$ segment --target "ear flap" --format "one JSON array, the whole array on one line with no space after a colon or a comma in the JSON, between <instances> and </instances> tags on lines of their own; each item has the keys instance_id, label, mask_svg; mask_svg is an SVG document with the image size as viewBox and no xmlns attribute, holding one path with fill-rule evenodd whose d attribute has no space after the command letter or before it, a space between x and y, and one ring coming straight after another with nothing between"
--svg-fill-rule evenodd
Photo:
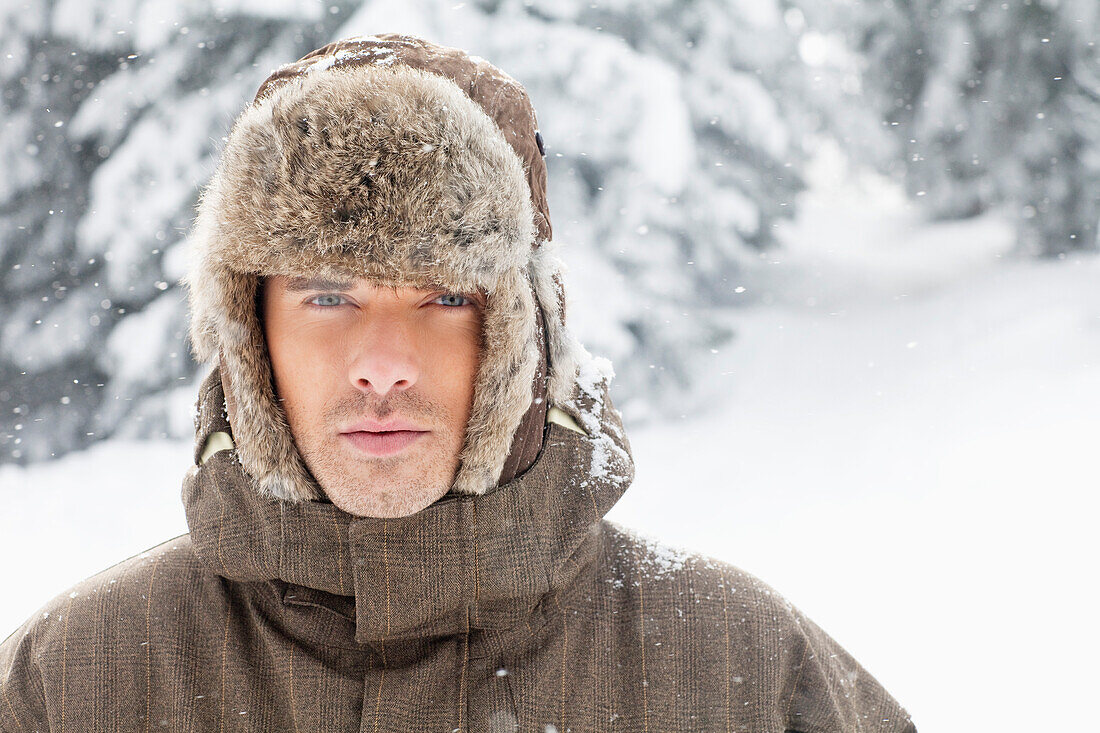
<instances>
[{"instance_id":1,"label":"ear flap","mask_svg":"<svg viewBox=\"0 0 1100 733\"><path fill-rule=\"evenodd\" d=\"M218 357L230 426L239 459L254 480L261 495L291 501L306 501L320 498L323 494L298 453L284 411L275 397L269 356L257 308L258 277L223 270L219 276L205 281L202 286L206 297L203 314L220 342L215 353Z\"/></svg>"},{"instance_id":2,"label":"ear flap","mask_svg":"<svg viewBox=\"0 0 1100 733\"><path fill-rule=\"evenodd\" d=\"M566 298L562 282L563 264L555 252L556 246L549 242L542 242L532 255L530 266L532 283L538 300L543 309L547 331L549 369L548 398L552 405L561 405L570 400L579 364L586 352L567 327L565 321Z\"/></svg>"},{"instance_id":3,"label":"ear flap","mask_svg":"<svg viewBox=\"0 0 1100 733\"><path fill-rule=\"evenodd\" d=\"M532 400L532 386L539 360L535 316L535 302L531 287L521 271L513 270L504 275L489 296L483 320L483 341L486 345L475 382L474 399L467 428L466 440L453 486L455 493L481 494L497 484L518 427Z\"/></svg>"}]
</instances>

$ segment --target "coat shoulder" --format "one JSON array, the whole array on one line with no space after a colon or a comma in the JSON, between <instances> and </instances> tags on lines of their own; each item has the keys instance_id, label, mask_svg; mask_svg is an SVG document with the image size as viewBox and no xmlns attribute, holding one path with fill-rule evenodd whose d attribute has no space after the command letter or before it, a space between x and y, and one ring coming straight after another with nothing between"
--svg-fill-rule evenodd
<instances>
[{"instance_id":1,"label":"coat shoulder","mask_svg":"<svg viewBox=\"0 0 1100 733\"><path fill-rule=\"evenodd\" d=\"M209 570L194 552L189 533L168 540L113 565L61 592L44 604L0 644L0 682L16 668L26 669L29 664L45 679L65 667L70 672L83 664L100 664L105 650L110 648L112 665L123 656L119 651L133 639L137 645L159 629L174 627L184 629L202 621L200 617L218 613L226 601L223 580ZM141 653L143 649L135 648L130 652Z\"/></svg>"},{"instance_id":2,"label":"coat shoulder","mask_svg":"<svg viewBox=\"0 0 1100 733\"><path fill-rule=\"evenodd\" d=\"M4 647L8 646L19 637L34 636L36 648L49 645L56 631L66 637L81 631L81 624L98 615L97 611L117 600L133 601L124 590L137 590L153 581L175 585L202 572L201 563L193 551L189 534L184 534L168 540L119 562L85 579L61 592L46 602L3 642Z\"/></svg>"},{"instance_id":3,"label":"coat shoulder","mask_svg":"<svg viewBox=\"0 0 1100 733\"><path fill-rule=\"evenodd\" d=\"M669 545L637 533L613 522L604 522L603 539L604 543L605 571L619 578L619 583L660 597L690 599L690 610L674 602L671 609L681 617L686 612L713 620L717 611L728 617L731 609L737 609L740 619L747 614L756 622L768 624L794 623L799 615L797 609L778 592L759 578L729 563Z\"/></svg>"},{"instance_id":4,"label":"coat shoulder","mask_svg":"<svg viewBox=\"0 0 1100 733\"><path fill-rule=\"evenodd\" d=\"M141 640L148 637L150 629L163 628L179 621L187 607L186 597L208 597L217 578L204 568L192 549L189 535L181 535L143 551L83 580L50 599L0 644L0 689L6 701L6 709L0 711L0 721L19 729L29 722L36 726L44 720L57 682L81 678L128 654L141 653ZM133 639L136 650L124 650L121 640Z\"/></svg>"},{"instance_id":5,"label":"coat shoulder","mask_svg":"<svg viewBox=\"0 0 1100 733\"><path fill-rule=\"evenodd\" d=\"M691 674L724 681L718 685L727 697L752 688L746 699L762 704L758 720L767 720L780 729L805 732L873 730L916 733L908 714L852 656L782 595L759 578L731 564L675 548L637 534L612 522L604 522L598 583L609 584L617 619L635 628L630 633L652 648L647 656L650 666L680 664L681 651L691 649L694 667ZM684 676L670 671L670 680Z\"/></svg>"},{"instance_id":6,"label":"coat shoulder","mask_svg":"<svg viewBox=\"0 0 1100 733\"><path fill-rule=\"evenodd\" d=\"M58 594L44 604L12 635L34 633L42 643L47 643L53 638L55 629L66 636L81 632L84 622L99 616L105 608L125 605L129 611L150 602L148 591L169 592L188 583L193 583L207 573L192 548L190 536L184 533L123 560L83 580Z\"/></svg>"}]
</instances>

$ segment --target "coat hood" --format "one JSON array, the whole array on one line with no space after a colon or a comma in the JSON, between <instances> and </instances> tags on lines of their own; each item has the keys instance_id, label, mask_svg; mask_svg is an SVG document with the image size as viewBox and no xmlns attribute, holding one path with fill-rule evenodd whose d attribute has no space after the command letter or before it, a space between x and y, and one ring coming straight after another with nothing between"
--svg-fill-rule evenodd
<instances>
[{"instance_id":1,"label":"coat hood","mask_svg":"<svg viewBox=\"0 0 1100 733\"><path fill-rule=\"evenodd\" d=\"M412 37L387 34L334 43L274 72L233 126L214 177L203 194L190 244L192 260L185 280L191 307L190 337L197 359L221 364L233 433L242 466L264 496L293 501L316 500L324 495L300 455L273 386L272 371L257 307L260 277L274 275L345 279L364 278L383 284L486 292L482 325L483 348L460 462L450 491L477 495L523 471L541 440L546 406L568 401L580 348L566 329L560 260L551 252L542 141L532 105L520 84L482 59Z\"/></svg>"},{"instance_id":2,"label":"coat hood","mask_svg":"<svg viewBox=\"0 0 1100 733\"><path fill-rule=\"evenodd\" d=\"M354 616L357 642L447 635L475 628L508 628L529 620L535 606L549 592L568 585L594 549L598 524L633 480L634 466L619 414L609 399L610 364L603 359L586 361L563 408L584 432L551 422L541 452L529 470L517 478L482 495L449 495L411 516L389 519L355 517L323 501L292 502L261 496L244 470L228 436L221 375L216 368L204 381L199 397L194 467L184 480L183 495L194 551L210 571L237 582L281 581L299 601L344 605L333 610Z\"/></svg>"}]
</instances>

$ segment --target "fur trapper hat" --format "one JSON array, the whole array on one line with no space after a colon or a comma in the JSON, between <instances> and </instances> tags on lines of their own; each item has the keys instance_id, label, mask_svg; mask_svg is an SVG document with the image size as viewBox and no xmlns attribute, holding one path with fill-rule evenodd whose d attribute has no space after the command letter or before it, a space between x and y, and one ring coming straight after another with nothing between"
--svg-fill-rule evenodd
<instances>
[{"instance_id":1,"label":"fur trapper hat","mask_svg":"<svg viewBox=\"0 0 1100 733\"><path fill-rule=\"evenodd\" d=\"M276 393L257 305L258 284L261 276L367 278L381 283L416 287L441 286L460 292L481 290L489 295L483 317L483 353L475 383L472 409L452 493L481 494L533 461L530 442L520 445L526 424L540 446L546 404L564 404L573 388L579 347L566 329L559 260L551 253L543 145L533 110L523 86L482 59L407 36L388 34L333 43L272 74L233 126L215 175L203 193L191 242L192 261L186 278L191 310L190 338L198 360L220 362L231 427L240 462L263 494L290 501L323 500L323 494L298 452Z\"/></svg>"}]
</instances>

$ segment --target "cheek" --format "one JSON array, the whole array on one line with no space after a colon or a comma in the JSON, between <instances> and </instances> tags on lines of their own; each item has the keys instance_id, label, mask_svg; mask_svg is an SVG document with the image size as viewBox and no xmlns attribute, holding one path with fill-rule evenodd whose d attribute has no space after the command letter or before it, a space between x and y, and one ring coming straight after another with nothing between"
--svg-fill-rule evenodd
<instances>
[{"instance_id":1,"label":"cheek","mask_svg":"<svg viewBox=\"0 0 1100 733\"><path fill-rule=\"evenodd\" d=\"M323 329L314 324L286 321L282 321L277 317L269 320L265 329L268 349L277 391L282 399L287 402L301 403L322 392L315 387L327 383L340 376L337 366L340 362L338 358L343 339L333 336L330 329Z\"/></svg>"},{"instance_id":2,"label":"cheek","mask_svg":"<svg viewBox=\"0 0 1100 733\"><path fill-rule=\"evenodd\" d=\"M481 346L480 322L472 320L468 322L441 325L426 332L422 342L422 370L431 370L432 381L448 394L453 407L467 413L472 398L475 379L480 362Z\"/></svg>"}]
</instances>

